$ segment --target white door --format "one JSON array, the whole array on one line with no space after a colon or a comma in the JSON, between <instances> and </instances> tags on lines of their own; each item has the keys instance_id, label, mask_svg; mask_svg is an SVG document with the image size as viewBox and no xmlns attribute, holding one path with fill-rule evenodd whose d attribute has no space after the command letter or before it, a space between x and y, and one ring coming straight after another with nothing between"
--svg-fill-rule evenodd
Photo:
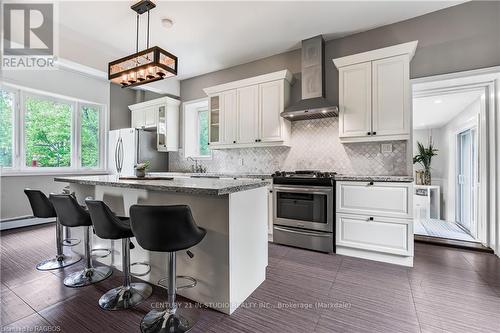
<instances>
[{"instance_id":1,"label":"white door","mask_svg":"<svg viewBox=\"0 0 500 333\"><path fill-rule=\"evenodd\" d=\"M259 121L259 130L260 132L259 139L263 142L283 141L282 125L284 121L280 114L284 109L284 102L283 98L284 90L284 82L281 80L279 81L270 82L259 85L260 94Z\"/></svg>"},{"instance_id":2,"label":"white door","mask_svg":"<svg viewBox=\"0 0 500 333\"><path fill-rule=\"evenodd\" d=\"M133 128L128 128L126 129L121 129L120 132L122 148L122 170L121 175L126 176L133 176L135 172L134 171L134 167L137 163L136 158L137 151L136 142L136 130Z\"/></svg>"},{"instance_id":3,"label":"white door","mask_svg":"<svg viewBox=\"0 0 500 333\"><path fill-rule=\"evenodd\" d=\"M223 138L222 143L227 144L232 144L237 143L237 97L236 90L230 90L222 93L221 96L223 123L224 124L222 134L223 132Z\"/></svg>"},{"instance_id":4,"label":"white door","mask_svg":"<svg viewBox=\"0 0 500 333\"><path fill-rule=\"evenodd\" d=\"M372 78L373 82L372 87L372 135L378 136L387 135L409 135L410 119L409 74L409 60L407 55L402 55L372 62Z\"/></svg>"},{"instance_id":5,"label":"white door","mask_svg":"<svg viewBox=\"0 0 500 333\"><path fill-rule=\"evenodd\" d=\"M475 163L477 152L475 146L475 129L469 129L458 134L457 139L457 191L457 222L472 235L476 236L475 205Z\"/></svg>"},{"instance_id":6,"label":"white door","mask_svg":"<svg viewBox=\"0 0 500 333\"><path fill-rule=\"evenodd\" d=\"M258 85L255 85L237 89L237 108L238 136L237 143L253 143L257 141L258 137L258 128L259 90Z\"/></svg>"},{"instance_id":7,"label":"white door","mask_svg":"<svg viewBox=\"0 0 500 333\"><path fill-rule=\"evenodd\" d=\"M371 84L372 86L371 73L372 67L370 62L356 64L339 68L339 137L363 137L368 136L371 131Z\"/></svg>"}]
</instances>

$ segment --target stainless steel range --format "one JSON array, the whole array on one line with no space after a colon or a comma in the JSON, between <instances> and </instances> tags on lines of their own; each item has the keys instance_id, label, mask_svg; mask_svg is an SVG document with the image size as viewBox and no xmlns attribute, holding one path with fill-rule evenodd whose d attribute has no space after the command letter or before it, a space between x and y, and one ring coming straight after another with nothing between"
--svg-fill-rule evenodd
<instances>
[{"instance_id":1,"label":"stainless steel range","mask_svg":"<svg viewBox=\"0 0 500 333\"><path fill-rule=\"evenodd\" d=\"M283 172L274 172L273 177L273 193L274 197L273 222L273 242L325 252L335 252L334 236L335 226L335 186L334 173L306 170L307 171Z\"/></svg>"}]
</instances>

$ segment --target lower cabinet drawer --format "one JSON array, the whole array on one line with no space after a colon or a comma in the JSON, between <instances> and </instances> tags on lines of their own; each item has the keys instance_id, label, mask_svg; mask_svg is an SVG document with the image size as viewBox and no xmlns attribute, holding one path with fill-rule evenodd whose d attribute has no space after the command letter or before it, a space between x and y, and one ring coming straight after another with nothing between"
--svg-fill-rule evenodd
<instances>
[{"instance_id":1,"label":"lower cabinet drawer","mask_svg":"<svg viewBox=\"0 0 500 333\"><path fill-rule=\"evenodd\" d=\"M336 222L336 245L372 251L408 256L413 256L413 222L409 219L401 219L363 215L345 214L337 213Z\"/></svg>"}]
</instances>

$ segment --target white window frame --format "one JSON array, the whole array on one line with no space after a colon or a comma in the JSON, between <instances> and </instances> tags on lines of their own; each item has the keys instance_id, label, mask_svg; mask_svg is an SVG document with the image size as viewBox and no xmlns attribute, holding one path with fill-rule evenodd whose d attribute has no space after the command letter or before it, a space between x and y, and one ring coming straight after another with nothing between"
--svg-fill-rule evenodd
<instances>
[{"instance_id":1,"label":"white window frame","mask_svg":"<svg viewBox=\"0 0 500 333\"><path fill-rule=\"evenodd\" d=\"M15 95L13 138L13 160L12 167L0 167L1 176L45 175L52 175L75 174L81 173L90 174L101 174L106 173L107 167L106 154L107 138L106 134L108 114L108 107L104 104L82 100L15 85L2 82L1 89L6 91ZM30 96L67 104L71 105L71 167L32 167L26 165L25 132L24 124L26 111L25 106L25 99ZM100 108L99 121L99 166L94 168L84 167L81 166L80 112L82 106L88 106Z\"/></svg>"},{"instance_id":2,"label":"white window frame","mask_svg":"<svg viewBox=\"0 0 500 333\"><path fill-rule=\"evenodd\" d=\"M188 101L183 103L183 127L184 139L183 144L184 155L185 159L190 158L197 160L212 160L213 151L211 149L209 155L200 155L199 138L200 133L199 122L199 113L203 111L209 112L208 104L209 102L208 98L202 98L196 100ZM192 149L192 147L187 147L187 144L192 141L193 132L193 128L186 128L192 124L195 128L194 129L196 137L194 141L195 141L196 149ZM187 118L192 116L187 113L193 113L196 112L196 120L194 124L191 122L187 122ZM206 110L204 106L203 107L200 105L206 105ZM192 153L192 151L196 151L196 153Z\"/></svg>"}]
</instances>

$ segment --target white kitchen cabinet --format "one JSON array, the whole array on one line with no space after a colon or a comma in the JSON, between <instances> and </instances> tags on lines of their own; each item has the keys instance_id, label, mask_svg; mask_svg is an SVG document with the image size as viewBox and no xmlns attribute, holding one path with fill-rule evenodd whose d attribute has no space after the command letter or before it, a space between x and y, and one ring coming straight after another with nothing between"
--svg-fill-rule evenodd
<instances>
[{"instance_id":1,"label":"white kitchen cabinet","mask_svg":"<svg viewBox=\"0 0 500 333\"><path fill-rule=\"evenodd\" d=\"M251 86L244 87L236 90L237 94L237 143L253 143L258 142L259 134L258 119L259 121L259 88L256 84Z\"/></svg>"},{"instance_id":2,"label":"white kitchen cabinet","mask_svg":"<svg viewBox=\"0 0 500 333\"><path fill-rule=\"evenodd\" d=\"M372 182L356 182L350 181L348 182L338 182L336 187L338 200L337 211L343 213L364 214L382 216L404 218L411 218L412 214L412 200L411 183Z\"/></svg>"},{"instance_id":3,"label":"white kitchen cabinet","mask_svg":"<svg viewBox=\"0 0 500 333\"><path fill-rule=\"evenodd\" d=\"M285 140L284 136L287 131L286 127L288 124L280 114L284 109L284 84L283 80L260 84L259 87L260 98L259 113L259 120L260 118L258 136L260 142L270 142L283 141Z\"/></svg>"},{"instance_id":4,"label":"white kitchen cabinet","mask_svg":"<svg viewBox=\"0 0 500 333\"><path fill-rule=\"evenodd\" d=\"M136 111L131 111L131 127L136 128L141 128L145 126L145 112L142 111L144 110L134 110Z\"/></svg>"},{"instance_id":5,"label":"white kitchen cabinet","mask_svg":"<svg viewBox=\"0 0 500 333\"><path fill-rule=\"evenodd\" d=\"M162 152L173 151L177 151L179 143L178 141L179 133L179 107L180 103L178 100L168 97L160 98L140 103L128 106L131 111L131 126L134 128L141 128L150 131L156 131L157 137L157 150Z\"/></svg>"},{"instance_id":6,"label":"white kitchen cabinet","mask_svg":"<svg viewBox=\"0 0 500 333\"><path fill-rule=\"evenodd\" d=\"M342 143L399 140L410 140L411 127L411 102L409 64L414 54L418 42L414 41L385 48L335 59L333 61L339 70L339 138Z\"/></svg>"},{"instance_id":7,"label":"white kitchen cabinet","mask_svg":"<svg viewBox=\"0 0 500 333\"><path fill-rule=\"evenodd\" d=\"M290 83L293 75L287 70L277 72L228 83L204 89L210 99L209 108L210 121L209 133L211 149L245 148L250 147L285 146L289 144L291 126L289 121L280 116L288 102L289 98Z\"/></svg>"},{"instance_id":8,"label":"white kitchen cabinet","mask_svg":"<svg viewBox=\"0 0 500 333\"><path fill-rule=\"evenodd\" d=\"M363 215L341 214L337 214L337 236L336 245L370 251L379 252L404 256L412 256L412 249L409 243L412 238L413 232L412 228L413 224L411 220L389 218L383 217Z\"/></svg>"},{"instance_id":9,"label":"white kitchen cabinet","mask_svg":"<svg viewBox=\"0 0 500 333\"><path fill-rule=\"evenodd\" d=\"M343 67L339 69L339 76L340 80L339 89L339 95L341 101L339 111L339 132L341 137L366 137L371 131L372 106L371 103L371 76L372 70L370 62Z\"/></svg>"},{"instance_id":10,"label":"white kitchen cabinet","mask_svg":"<svg viewBox=\"0 0 500 333\"><path fill-rule=\"evenodd\" d=\"M411 100L410 94L409 71L409 63L408 54L394 57L378 60L372 62L372 90L372 128L374 136L410 135L410 122L411 108L410 104Z\"/></svg>"},{"instance_id":11,"label":"white kitchen cabinet","mask_svg":"<svg viewBox=\"0 0 500 333\"><path fill-rule=\"evenodd\" d=\"M413 229L412 202L413 194L412 183L402 182L370 182L348 181L336 181L336 254L346 255L408 266L413 266Z\"/></svg>"},{"instance_id":12,"label":"white kitchen cabinet","mask_svg":"<svg viewBox=\"0 0 500 333\"><path fill-rule=\"evenodd\" d=\"M223 126L222 131L222 144L235 144L237 139L237 97L236 90L229 90L222 93L221 96L222 122Z\"/></svg>"}]
</instances>

